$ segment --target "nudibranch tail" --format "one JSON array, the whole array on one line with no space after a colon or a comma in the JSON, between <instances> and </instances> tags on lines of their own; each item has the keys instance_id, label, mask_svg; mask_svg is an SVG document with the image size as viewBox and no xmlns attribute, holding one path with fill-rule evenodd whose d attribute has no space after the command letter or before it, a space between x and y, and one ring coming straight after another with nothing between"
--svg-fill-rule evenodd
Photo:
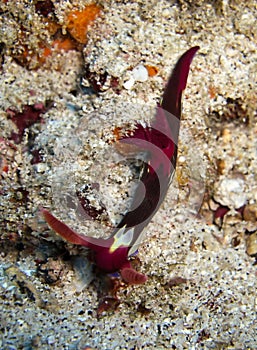
<instances>
[{"instance_id":1,"label":"nudibranch tail","mask_svg":"<svg viewBox=\"0 0 257 350\"><path fill-rule=\"evenodd\" d=\"M185 91L188 76L191 62L192 62L194 56L199 49L199 46L195 46L186 51L180 58L177 63L166 86L161 103L161 107L165 110L174 115L179 119L181 115L181 103L182 93L184 89Z\"/></svg>"},{"instance_id":2,"label":"nudibranch tail","mask_svg":"<svg viewBox=\"0 0 257 350\"><path fill-rule=\"evenodd\" d=\"M59 220L47 210L43 208L40 209L40 210L45 220L52 229L61 236L67 241L71 243L88 247L89 245L88 241L81 235L78 234L65 224Z\"/></svg>"},{"instance_id":3,"label":"nudibranch tail","mask_svg":"<svg viewBox=\"0 0 257 350\"><path fill-rule=\"evenodd\" d=\"M65 224L59 220L47 210L41 207L41 212L45 220L51 228L63 238L67 241L74 244L83 246L91 249L95 253L94 256L96 265L102 270L108 272L114 272L119 270L124 267L130 267L130 264L127 258L128 256L128 247L121 241L116 245L114 250L113 246L115 243L115 239L111 237L107 239L97 238L81 235L77 233Z\"/></svg>"}]
</instances>

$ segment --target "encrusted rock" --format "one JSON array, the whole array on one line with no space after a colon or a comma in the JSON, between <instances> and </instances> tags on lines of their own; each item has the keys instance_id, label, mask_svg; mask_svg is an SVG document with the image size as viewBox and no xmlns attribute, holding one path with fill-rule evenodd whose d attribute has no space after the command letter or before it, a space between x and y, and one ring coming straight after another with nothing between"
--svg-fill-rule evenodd
<instances>
[{"instance_id":1,"label":"encrusted rock","mask_svg":"<svg viewBox=\"0 0 257 350\"><path fill-rule=\"evenodd\" d=\"M225 178L216 183L215 186L215 190L214 197L215 201L216 201L224 206L228 206L228 207L237 209L241 207L246 204L247 196L246 198L245 189L245 183L243 179L241 178Z\"/></svg>"}]
</instances>

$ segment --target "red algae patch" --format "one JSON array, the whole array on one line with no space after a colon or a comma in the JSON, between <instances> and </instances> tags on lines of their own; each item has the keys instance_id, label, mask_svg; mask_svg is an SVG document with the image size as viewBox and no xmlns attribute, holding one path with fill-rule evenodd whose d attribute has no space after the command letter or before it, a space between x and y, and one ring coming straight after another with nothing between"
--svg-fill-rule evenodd
<instances>
[{"instance_id":1,"label":"red algae patch","mask_svg":"<svg viewBox=\"0 0 257 350\"><path fill-rule=\"evenodd\" d=\"M17 144L21 143L23 135L24 135L25 129L31 126L37 122L41 122L41 114L45 112L46 112L46 110L43 104L39 103L32 106L26 105L28 106L25 106L22 112L18 112L12 109L8 109L7 112L11 120L16 126L18 131L16 132L13 131L10 137L10 139L16 143Z\"/></svg>"}]
</instances>

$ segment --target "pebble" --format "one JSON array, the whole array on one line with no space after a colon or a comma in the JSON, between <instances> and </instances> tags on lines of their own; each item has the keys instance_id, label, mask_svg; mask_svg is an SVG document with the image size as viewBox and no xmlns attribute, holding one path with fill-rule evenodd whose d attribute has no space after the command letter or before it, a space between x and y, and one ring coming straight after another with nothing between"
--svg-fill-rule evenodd
<instances>
[{"instance_id":1,"label":"pebble","mask_svg":"<svg viewBox=\"0 0 257 350\"><path fill-rule=\"evenodd\" d=\"M35 165L36 171L39 173L44 173L48 168L48 167L47 163L39 163Z\"/></svg>"},{"instance_id":2,"label":"pebble","mask_svg":"<svg viewBox=\"0 0 257 350\"><path fill-rule=\"evenodd\" d=\"M252 222L256 222L257 220L257 204L248 204L250 205L246 205L243 212L243 216L244 220Z\"/></svg>"},{"instance_id":3,"label":"pebble","mask_svg":"<svg viewBox=\"0 0 257 350\"><path fill-rule=\"evenodd\" d=\"M54 345L55 343L55 336L52 335L47 338L48 345Z\"/></svg>"},{"instance_id":4,"label":"pebble","mask_svg":"<svg viewBox=\"0 0 257 350\"><path fill-rule=\"evenodd\" d=\"M129 90L134 86L135 82L144 82L148 80L148 71L146 67L140 64L133 69L131 73L132 75L129 80L126 81L123 85L124 88L128 90Z\"/></svg>"},{"instance_id":5,"label":"pebble","mask_svg":"<svg viewBox=\"0 0 257 350\"><path fill-rule=\"evenodd\" d=\"M178 158L178 162L181 164L185 163L186 161L186 157L185 156L181 156Z\"/></svg>"},{"instance_id":6,"label":"pebble","mask_svg":"<svg viewBox=\"0 0 257 350\"><path fill-rule=\"evenodd\" d=\"M245 192L245 183L243 179L241 178L226 178L219 181L219 182L215 184L215 188L214 199L219 203L224 206L228 206L228 207L237 209L241 207L246 204L247 198Z\"/></svg>"},{"instance_id":7,"label":"pebble","mask_svg":"<svg viewBox=\"0 0 257 350\"><path fill-rule=\"evenodd\" d=\"M218 204L211 199L209 201L209 207L212 211L216 211L218 209L219 205L220 204Z\"/></svg>"},{"instance_id":8,"label":"pebble","mask_svg":"<svg viewBox=\"0 0 257 350\"><path fill-rule=\"evenodd\" d=\"M135 81L142 82L144 82L148 80L148 71L145 66L141 65L136 66L132 71L132 75Z\"/></svg>"},{"instance_id":9,"label":"pebble","mask_svg":"<svg viewBox=\"0 0 257 350\"><path fill-rule=\"evenodd\" d=\"M257 231L253 233L246 238L246 250L247 254L251 256L257 254Z\"/></svg>"},{"instance_id":10,"label":"pebble","mask_svg":"<svg viewBox=\"0 0 257 350\"><path fill-rule=\"evenodd\" d=\"M231 143L231 136L232 138L231 131L232 130L230 130L226 128L225 128L222 133L222 139L225 144L229 143L230 141Z\"/></svg>"},{"instance_id":11,"label":"pebble","mask_svg":"<svg viewBox=\"0 0 257 350\"><path fill-rule=\"evenodd\" d=\"M226 167L226 163L224 159L218 159L217 162L217 167L218 173L222 175L225 174Z\"/></svg>"},{"instance_id":12,"label":"pebble","mask_svg":"<svg viewBox=\"0 0 257 350\"><path fill-rule=\"evenodd\" d=\"M123 84L123 86L126 90L130 90L133 86L135 84L135 80L132 76L130 79Z\"/></svg>"}]
</instances>

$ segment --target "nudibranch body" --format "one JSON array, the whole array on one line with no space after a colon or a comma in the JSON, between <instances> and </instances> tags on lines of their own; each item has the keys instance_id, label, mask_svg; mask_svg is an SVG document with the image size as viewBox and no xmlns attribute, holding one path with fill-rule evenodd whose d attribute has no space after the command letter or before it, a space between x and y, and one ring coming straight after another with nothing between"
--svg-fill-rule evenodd
<instances>
[{"instance_id":1,"label":"nudibranch body","mask_svg":"<svg viewBox=\"0 0 257 350\"><path fill-rule=\"evenodd\" d=\"M132 268L129 258L137 249L142 238L144 229L151 220L159 208L164 199L172 179L176 165L178 136L179 134L179 123L181 115L181 103L182 93L186 86L187 79L191 62L199 47L196 46L185 52L178 61L172 73L164 92L162 101L157 108L156 114L154 119L149 126L144 127L140 124L137 124L135 129L131 135L124 136L118 141L135 145L146 151L148 155L148 160L144 165L141 178L140 177L141 184L137 187L132 201L131 210L126 213L119 224L114 230L111 236L107 239L96 238L78 234L54 216L47 209L41 209L43 215L46 221L51 228L66 240L71 243L84 246L90 249L94 252L94 261L98 268L108 273L120 271L122 277L127 283L134 284L144 283L147 279L145 275L138 272Z\"/></svg>"}]
</instances>

